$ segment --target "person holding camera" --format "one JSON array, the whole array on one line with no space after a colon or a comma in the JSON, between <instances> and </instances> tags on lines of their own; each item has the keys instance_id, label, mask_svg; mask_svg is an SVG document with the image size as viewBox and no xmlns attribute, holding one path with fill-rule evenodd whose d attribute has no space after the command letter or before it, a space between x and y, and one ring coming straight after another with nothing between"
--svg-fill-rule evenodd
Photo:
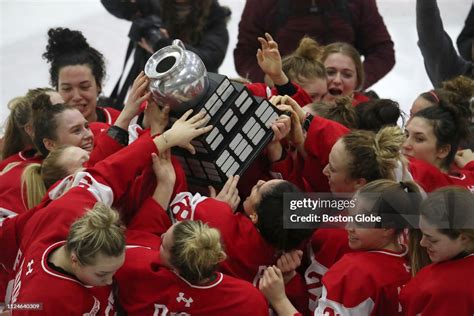
<instances>
[{"instance_id":1,"label":"person holding camera","mask_svg":"<svg viewBox=\"0 0 474 316\"><path fill-rule=\"evenodd\" d=\"M185 45L187 50L195 52L203 61L208 72L217 72L225 57L229 41L229 36L227 28L227 21L231 13L228 8L220 6L218 0L128 0L124 1L108 0L100 0L105 8L116 17L133 21L128 35L130 40L127 57L134 47L134 62L120 92L118 84L111 97L115 98L117 94L117 104L123 103L126 93L133 80L144 67L151 54L164 47L170 45L174 39L180 39Z\"/></svg>"}]
</instances>

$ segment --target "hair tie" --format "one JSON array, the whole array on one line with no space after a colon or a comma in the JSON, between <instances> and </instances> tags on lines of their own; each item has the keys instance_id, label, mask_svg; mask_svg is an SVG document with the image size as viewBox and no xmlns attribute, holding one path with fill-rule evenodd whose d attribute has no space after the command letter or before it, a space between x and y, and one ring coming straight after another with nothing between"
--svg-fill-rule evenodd
<instances>
[{"instance_id":1,"label":"hair tie","mask_svg":"<svg viewBox=\"0 0 474 316\"><path fill-rule=\"evenodd\" d=\"M440 102L439 98L434 90L432 90L428 92L435 98L437 104L441 103Z\"/></svg>"}]
</instances>

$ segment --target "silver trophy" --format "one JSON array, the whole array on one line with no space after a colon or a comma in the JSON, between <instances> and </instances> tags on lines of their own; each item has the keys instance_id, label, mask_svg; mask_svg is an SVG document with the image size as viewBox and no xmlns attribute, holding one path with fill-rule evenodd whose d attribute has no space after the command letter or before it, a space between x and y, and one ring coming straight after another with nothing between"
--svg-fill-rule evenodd
<instances>
[{"instance_id":1,"label":"silver trophy","mask_svg":"<svg viewBox=\"0 0 474 316\"><path fill-rule=\"evenodd\" d=\"M271 139L274 135L269 125L282 113L266 100L252 95L243 84L231 81L225 76L207 72L201 59L194 53L186 49L180 40L174 40L172 45L162 48L150 57L145 66L145 73L150 80L149 88L158 104L170 104L170 121L173 122L187 110L192 108L194 112L205 111L209 121L214 127L210 132L195 139L192 143L196 150L196 155L191 155L186 151L176 147L172 152L180 161L190 183L198 185L219 184L225 183L228 177L234 175L242 175L247 168Z\"/></svg>"}]
</instances>

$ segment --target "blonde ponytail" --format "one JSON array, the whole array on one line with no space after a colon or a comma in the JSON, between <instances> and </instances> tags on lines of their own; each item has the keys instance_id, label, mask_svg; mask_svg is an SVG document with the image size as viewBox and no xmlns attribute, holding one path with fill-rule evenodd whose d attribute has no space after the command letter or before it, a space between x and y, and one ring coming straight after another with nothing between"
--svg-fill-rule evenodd
<instances>
[{"instance_id":1,"label":"blonde ponytail","mask_svg":"<svg viewBox=\"0 0 474 316\"><path fill-rule=\"evenodd\" d=\"M62 145L51 151L41 164L34 163L26 167L21 176L21 186L23 201L26 201L26 205L28 209L34 207L40 203L49 188L56 182L68 176L67 170L59 163L62 154L66 148L71 147L68 145ZM23 197L26 192L26 199Z\"/></svg>"},{"instance_id":2,"label":"blonde ponytail","mask_svg":"<svg viewBox=\"0 0 474 316\"><path fill-rule=\"evenodd\" d=\"M178 223L174 228L173 233L174 242L171 248L171 257L170 261L171 265L177 269L182 277L192 283L197 283L210 277L216 270L219 263L226 258L226 256L221 243L220 234L218 230L207 225L200 221L186 221Z\"/></svg>"},{"instance_id":3,"label":"blonde ponytail","mask_svg":"<svg viewBox=\"0 0 474 316\"><path fill-rule=\"evenodd\" d=\"M98 202L95 206L71 225L66 245L66 251L69 253L74 252L82 265L91 265L95 264L95 256L99 253L109 256L119 257L124 252L125 248L125 239L124 230L119 221L119 214L113 209L102 203Z\"/></svg>"},{"instance_id":4,"label":"blonde ponytail","mask_svg":"<svg viewBox=\"0 0 474 316\"><path fill-rule=\"evenodd\" d=\"M31 209L40 203L47 191L41 176L41 171L42 167L41 164L34 163L27 166L23 172L21 176L21 190L23 203L27 202L26 203L27 209ZM26 199L25 199L24 195L26 192Z\"/></svg>"},{"instance_id":5,"label":"blonde ponytail","mask_svg":"<svg viewBox=\"0 0 474 316\"><path fill-rule=\"evenodd\" d=\"M401 146L404 140L404 136L401 130L397 127L385 127L376 134L370 131L361 130L357 130L343 136L342 138L347 152L351 158L348 162L348 168L349 174L352 179L364 178L368 182L380 179L395 179L395 169L398 167L399 161L403 161L400 151Z\"/></svg>"},{"instance_id":6,"label":"blonde ponytail","mask_svg":"<svg viewBox=\"0 0 474 316\"><path fill-rule=\"evenodd\" d=\"M400 150L405 139L405 135L399 127L395 126L391 126L383 128L375 135L374 144L375 156L377 160L379 171L382 177L386 179L395 179L395 169L398 163L402 158Z\"/></svg>"}]
</instances>

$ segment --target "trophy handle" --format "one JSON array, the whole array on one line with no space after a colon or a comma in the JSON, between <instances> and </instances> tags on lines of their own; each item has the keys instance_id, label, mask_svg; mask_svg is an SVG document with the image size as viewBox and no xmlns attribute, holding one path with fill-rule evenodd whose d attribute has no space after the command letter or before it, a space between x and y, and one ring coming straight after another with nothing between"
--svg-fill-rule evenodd
<instances>
[{"instance_id":1,"label":"trophy handle","mask_svg":"<svg viewBox=\"0 0 474 316\"><path fill-rule=\"evenodd\" d=\"M179 48L184 51L185 49L185 47L182 41L178 39L175 39L174 41L173 39L172 46L175 46Z\"/></svg>"}]
</instances>

